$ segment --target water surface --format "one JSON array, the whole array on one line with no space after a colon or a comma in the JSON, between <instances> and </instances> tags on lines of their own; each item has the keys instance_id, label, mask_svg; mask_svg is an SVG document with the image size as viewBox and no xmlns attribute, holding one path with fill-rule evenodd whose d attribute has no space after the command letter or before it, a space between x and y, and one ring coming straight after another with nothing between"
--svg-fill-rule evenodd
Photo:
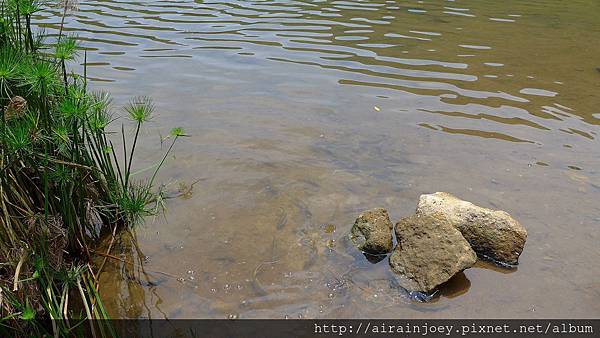
<instances>
[{"instance_id":1,"label":"water surface","mask_svg":"<svg viewBox=\"0 0 600 338\"><path fill-rule=\"evenodd\" d=\"M371 317L423 318L530 317L598 317L600 313L600 171L598 135L600 128L600 2L594 0L480 1L325 1L102 1L84 1L66 20L66 31L78 34L87 50L88 70L94 89L112 91L117 106L133 95L152 95L160 113L148 128L137 165L141 169L160 159L159 133L166 134L169 126L183 126L191 137L182 141L161 177L171 191L181 190L182 196L168 200L166 217L151 219L132 234L122 233L111 252L129 263L109 261L100 277L102 294L112 317L151 318L258 318ZM363 210L374 207L387 207L394 221L413 212L420 194L444 190L482 206L506 210L525 226L530 234L518 268L507 272L482 263L449 281L432 304L417 303L398 288L385 260L372 264L345 241L355 217ZM57 28L60 8L43 12L44 27Z\"/></svg>"}]
</instances>

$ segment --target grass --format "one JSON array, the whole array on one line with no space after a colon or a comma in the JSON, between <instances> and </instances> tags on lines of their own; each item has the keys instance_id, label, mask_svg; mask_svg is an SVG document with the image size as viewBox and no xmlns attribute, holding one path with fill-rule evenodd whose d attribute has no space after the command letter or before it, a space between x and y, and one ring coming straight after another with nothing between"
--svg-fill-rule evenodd
<instances>
[{"instance_id":1,"label":"grass","mask_svg":"<svg viewBox=\"0 0 600 338\"><path fill-rule=\"evenodd\" d=\"M178 127L169 134L170 144L148 180L135 180L133 171L139 132L152 117L155 107L147 96L134 98L123 108L134 128L130 134L122 123L119 133L110 133L107 128L117 120L111 114L112 103L108 94L89 92L85 68L82 76L69 72L68 64L80 56L76 37L63 35L61 26L59 36L48 36L31 26L35 13L41 10L42 2L35 0L0 0L0 326L0 334L66 336L84 334L83 324L107 317L98 294L97 272L91 264L93 243L99 241L101 232L115 233L117 229L131 227L158 210L150 204L161 200L154 186L156 176L178 140L186 134ZM110 335L110 328L95 324L86 326L93 336ZM120 149L115 149L112 137L117 137Z\"/></svg>"}]
</instances>

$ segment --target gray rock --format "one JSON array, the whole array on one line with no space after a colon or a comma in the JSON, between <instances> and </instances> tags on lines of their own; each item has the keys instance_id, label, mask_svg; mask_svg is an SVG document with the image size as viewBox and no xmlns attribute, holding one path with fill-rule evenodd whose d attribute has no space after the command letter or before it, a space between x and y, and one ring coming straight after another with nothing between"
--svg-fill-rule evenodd
<instances>
[{"instance_id":1,"label":"gray rock","mask_svg":"<svg viewBox=\"0 0 600 338\"><path fill-rule=\"evenodd\" d=\"M472 266L477 260L477 256L470 246L457 229L452 226L443 216L433 215L413 215L399 221L396 225L395 231L398 243L389 260L392 270L398 274L398 281L403 288L409 291L416 291L430 293L439 285L446 282L456 274Z\"/></svg>"},{"instance_id":2,"label":"gray rock","mask_svg":"<svg viewBox=\"0 0 600 338\"><path fill-rule=\"evenodd\" d=\"M433 194L421 195L417 209L417 214L424 215L440 214L445 216L454 227L459 230L478 255L504 265L518 265L518 259L523 250L527 237L527 231L505 211L497 211L477 206L469 202L460 199L448 193L437 192Z\"/></svg>"},{"instance_id":3,"label":"gray rock","mask_svg":"<svg viewBox=\"0 0 600 338\"><path fill-rule=\"evenodd\" d=\"M350 238L355 246L362 251L373 254L382 254L389 253L393 247L393 234L392 236L393 225L386 210L382 208L376 208L364 212L358 216L351 230Z\"/></svg>"}]
</instances>

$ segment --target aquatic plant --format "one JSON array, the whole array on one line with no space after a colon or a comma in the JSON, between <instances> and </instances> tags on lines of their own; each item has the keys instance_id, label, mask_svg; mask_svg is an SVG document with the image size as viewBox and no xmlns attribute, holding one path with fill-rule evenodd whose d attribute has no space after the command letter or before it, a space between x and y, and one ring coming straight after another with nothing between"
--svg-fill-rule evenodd
<instances>
[{"instance_id":1,"label":"aquatic plant","mask_svg":"<svg viewBox=\"0 0 600 338\"><path fill-rule=\"evenodd\" d=\"M154 179L178 140L186 134L178 127L170 133L171 143L148 181L134 180L132 171L140 130L153 114L155 109L150 98L143 97L134 99L123 108L133 123L134 132L132 138L122 123L120 139L112 141L109 128L116 121L111 112L112 104L108 94L89 92L85 68L82 76L68 73L68 62L76 59L80 51L76 37L63 35L62 29L50 44L32 25L32 18L42 7L42 2L35 0L1 0L0 5L0 292L0 333L7 332L13 334L67 336L82 334L85 326L94 335L110 335L110 329L91 320L108 318L98 294L97 272L91 264L94 243L105 233L114 235L117 229L133 226L147 215L157 212L157 208L149 205L161 199L154 191ZM113 141L120 143L118 152Z\"/></svg>"}]
</instances>

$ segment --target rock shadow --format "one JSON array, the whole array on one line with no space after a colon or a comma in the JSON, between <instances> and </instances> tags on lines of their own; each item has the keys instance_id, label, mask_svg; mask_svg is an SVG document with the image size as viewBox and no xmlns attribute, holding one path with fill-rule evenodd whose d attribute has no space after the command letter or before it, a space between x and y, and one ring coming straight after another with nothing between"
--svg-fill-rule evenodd
<instances>
[{"instance_id":1,"label":"rock shadow","mask_svg":"<svg viewBox=\"0 0 600 338\"><path fill-rule=\"evenodd\" d=\"M364 252L362 252L363 256L365 257L367 261L373 264L376 264L380 262L388 257L388 254L381 254L377 255Z\"/></svg>"},{"instance_id":2,"label":"rock shadow","mask_svg":"<svg viewBox=\"0 0 600 338\"><path fill-rule=\"evenodd\" d=\"M463 271L454 276L449 280L438 287L440 297L450 298L454 298L464 294L470 289L471 283Z\"/></svg>"}]
</instances>

